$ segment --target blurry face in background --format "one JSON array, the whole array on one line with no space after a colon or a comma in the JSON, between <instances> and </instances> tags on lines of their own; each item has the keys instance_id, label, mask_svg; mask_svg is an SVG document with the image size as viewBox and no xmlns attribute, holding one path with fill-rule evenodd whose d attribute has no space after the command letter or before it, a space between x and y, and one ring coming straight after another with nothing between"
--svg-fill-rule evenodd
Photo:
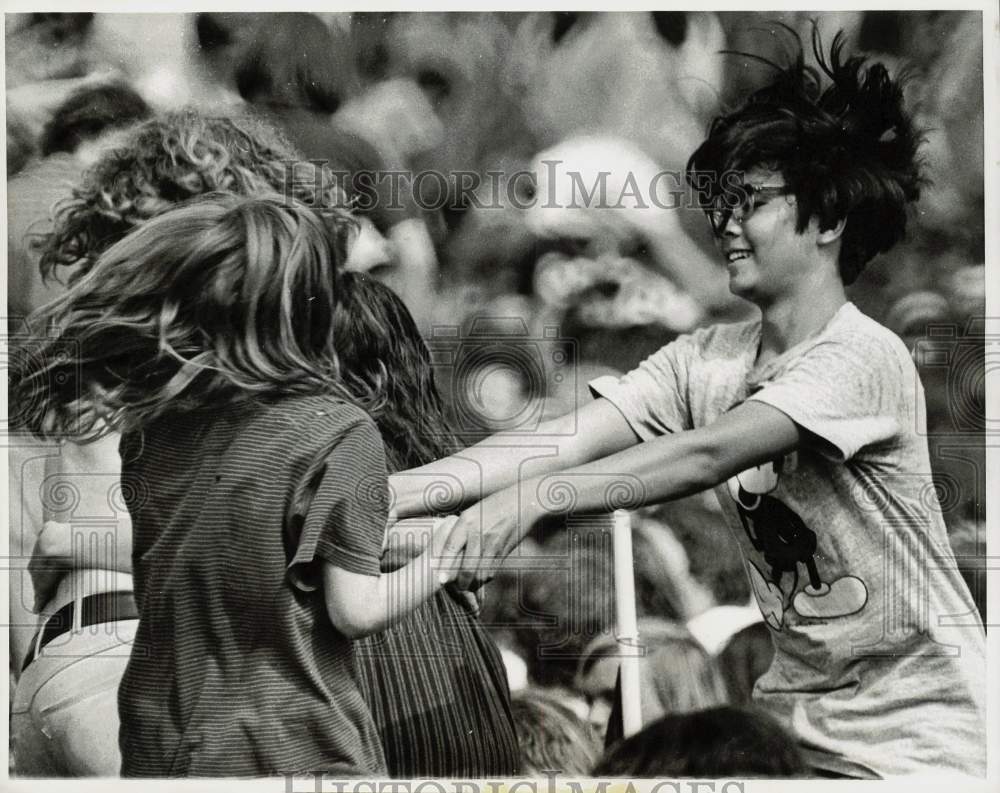
<instances>
[{"instance_id":1,"label":"blurry face in background","mask_svg":"<svg viewBox=\"0 0 1000 793\"><path fill-rule=\"evenodd\" d=\"M514 98L506 98L501 83L504 62L509 58L510 26L518 15L490 13L423 13L392 14L383 30L377 31L384 62L370 67L383 72L382 77L410 78L422 89L444 128L444 135L438 145L418 156L412 164L419 170L476 170L485 151L503 148L503 141L524 138Z\"/></svg>"},{"instance_id":2,"label":"blurry face in background","mask_svg":"<svg viewBox=\"0 0 1000 793\"><path fill-rule=\"evenodd\" d=\"M522 97L527 123L544 147L581 131L600 132L632 140L663 167L680 168L700 141L716 107L722 86L723 60L716 52L725 48L725 37L715 14L678 12L631 13L529 13L517 28L510 59L509 87Z\"/></svg>"},{"instance_id":3,"label":"blurry face in background","mask_svg":"<svg viewBox=\"0 0 1000 793\"><path fill-rule=\"evenodd\" d=\"M368 273L385 283L395 264L394 246L376 227L368 217L356 215L357 228L349 244L345 268L349 270Z\"/></svg>"}]
</instances>

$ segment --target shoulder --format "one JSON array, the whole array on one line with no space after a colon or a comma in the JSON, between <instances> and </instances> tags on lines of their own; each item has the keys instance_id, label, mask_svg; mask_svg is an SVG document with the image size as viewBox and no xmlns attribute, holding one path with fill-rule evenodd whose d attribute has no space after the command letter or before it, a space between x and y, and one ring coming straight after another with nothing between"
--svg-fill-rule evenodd
<instances>
[{"instance_id":1,"label":"shoulder","mask_svg":"<svg viewBox=\"0 0 1000 793\"><path fill-rule=\"evenodd\" d=\"M851 351L853 357L868 362L874 366L884 366L892 364L899 369L905 371L913 368L912 358L902 339L895 333L872 318L864 314L853 303L848 303L840 311L830 326L822 341L828 343L837 344Z\"/></svg>"},{"instance_id":2,"label":"shoulder","mask_svg":"<svg viewBox=\"0 0 1000 793\"><path fill-rule=\"evenodd\" d=\"M690 350L697 357L706 359L737 356L750 348L754 348L760 339L760 320L735 323L716 324L700 328L687 335L679 337L675 343Z\"/></svg>"},{"instance_id":3,"label":"shoulder","mask_svg":"<svg viewBox=\"0 0 1000 793\"><path fill-rule=\"evenodd\" d=\"M266 405L255 418L255 422L268 423L278 423L291 427L303 427L311 436L325 436L331 433L341 434L357 430L366 431L375 428L374 422L364 410L336 396L323 394L289 397L280 399Z\"/></svg>"}]
</instances>

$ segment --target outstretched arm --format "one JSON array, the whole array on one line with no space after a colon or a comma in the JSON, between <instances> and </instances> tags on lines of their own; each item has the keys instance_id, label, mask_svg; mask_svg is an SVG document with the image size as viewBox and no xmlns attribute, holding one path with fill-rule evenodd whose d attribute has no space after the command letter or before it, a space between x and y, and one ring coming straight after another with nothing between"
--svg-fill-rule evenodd
<instances>
[{"instance_id":1,"label":"outstretched arm","mask_svg":"<svg viewBox=\"0 0 1000 793\"><path fill-rule=\"evenodd\" d=\"M638 437L619 410L608 400L600 398L564 416L544 422L530 436L508 433L498 433L467 449L427 465L389 476L389 483L396 517L401 518L454 511L524 479L576 466L613 454L636 444Z\"/></svg>"},{"instance_id":2,"label":"outstretched arm","mask_svg":"<svg viewBox=\"0 0 1000 793\"><path fill-rule=\"evenodd\" d=\"M745 469L782 456L800 446L803 432L785 413L760 402L747 402L727 413L712 424L702 428L663 436L590 462L553 473L526 476L463 512L454 531L466 534L468 541L458 585L466 588L489 579L509 553L541 518L548 515L609 511L619 507L631 509L696 493L714 486Z\"/></svg>"}]
</instances>

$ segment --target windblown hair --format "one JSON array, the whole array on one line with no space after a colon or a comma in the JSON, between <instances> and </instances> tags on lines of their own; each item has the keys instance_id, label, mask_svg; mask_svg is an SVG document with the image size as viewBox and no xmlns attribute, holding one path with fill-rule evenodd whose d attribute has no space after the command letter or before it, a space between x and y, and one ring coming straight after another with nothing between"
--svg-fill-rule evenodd
<instances>
[{"instance_id":1,"label":"windblown hair","mask_svg":"<svg viewBox=\"0 0 1000 793\"><path fill-rule=\"evenodd\" d=\"M593 776L617 778L685 777L708 778L757 777L788 777L805 776L808 770L796 739L772 717L761 711L749 708L719 707L691 713L669 715L644 727L640 732L616 744L595 767Z\"/></svg>"},{"instance_id":2,"label":"windblown hair","mask_svg":"<svg viewBox=\"0 0 1000 793\"><path fill-rule=\"evenodd\" d=\"M324 214L277 195L248 198L215 192L154 217L106 251L86 274L34 317L55 332L41 340L12 373L12 399L22 406L20 417L34 434L88 440L115 431L134 429L165 415L252 398L264 399L297 394L331 393L358 404L342 384L336 344L336 279L343 220L339 214Z\"/></svg>"},{"instance_id":3,"label":"windblown hair","mask_svg":"<svg viewBox=\"0 0 1000 793\"><path fill-rule=\"evenodd\" d=\"M337 294L338 309L334 324L344 386L363 405L375 422L383 438L389 469L396 471L423 465L449 453L454 444L454 437L449 431L442 401L435 384L429 351L412 316L401 299L389 288L362 273L344 271L339 277Z\"/></svg>"},{"instance_id":4,"label":"windblown hair","mask_svg":"<svg viewBox=\"0 0 1000 793\"><path fill-rule=\"evenodd\" d=\"M83 143L94 138L111 129L122 129L151 117L153 111L138 93L126 83L113 83L84 88L70 95L57 109L43 130L41 138L41 152L44 157L57 152L74 152Z\"/></svg>"},{"instance_id":5,"label":"windblown hair","mask_svg":"<svg viewBox=\"0 0 1000 793\"><path fill-rule=\"evenodd\" d=\"M337 44L322 20L310 13L276 13L264 15L250 39L237 54L235 74L237 88L242 98L251 103L265 103L273 106L302 108L317 112L331 114L337 110L342 100L338 87L343 78L343 69L337 58Z\"/></svg>"},{"instance_id":6,"label":"windblown hair","mask_svg":"<svg viewBox=\"0 0 1000 793\"><path fill-rule=\"evenodd\" d=\"M867 63L863 57L845 57L843 30L835 36L827 59L817 25L813 25L812 48L820 69L806 64L803 44L793 64L784 67L765 61L778 71L771 84L753 93L737 111L714 119L708 136L687 163L687 177L706 207L724 188L724 174L762 167L781 173L797 201L797 231L801 234L814 216L823 230L834 228L841 219L846 219L839 264L841 279L850 285L874 256L893 247L906 234L906 204L918 199L924 180L917 154L922 137L904 106L902 80L894 80L882 63ZM831 84L823 88L824 76Z\"/></svg>"},{"instance_id":7,"label":"windblown hair","mask_svg":"<svg viewBox=\"0 0 1000 793\"><path fill-rule=\"evenodd\" d=\"M106 153L85 175L71 197L58 205L52 232L38 240L41 272L47 278L54 277L61 266L69 269L69 282L87 273L101 254L135 227L187 200L214 191L250 196L265 192L289 195L309 206L332 211L346 206L346 198L329 170L304 161L279 132L259 119L208 118L193 112L181 112L154 118L135 127L120 146ZM349 224L342 224L344 236L337 240L338 262L343 259Z\"/></svg>"}]
</instances>

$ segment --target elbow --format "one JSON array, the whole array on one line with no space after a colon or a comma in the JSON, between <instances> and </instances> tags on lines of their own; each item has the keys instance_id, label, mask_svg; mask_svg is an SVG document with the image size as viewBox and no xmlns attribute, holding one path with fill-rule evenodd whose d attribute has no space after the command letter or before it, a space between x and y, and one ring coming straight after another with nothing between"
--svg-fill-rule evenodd
<instances>
[{"instance_id":1,"label":"elbow","mask_svg":"<svg viewBox=\"0 0 1000 793\"><path fill-rule=\"evenodd\" d=\"M353 612L343 609L331 608L328 604L327 613L335 629L351 641L361 639L376 632L377 627L358 612Z\"/></svg>"},{"instance_id":2,"label":"elbow","mask_svg":"<svg viewBox=\"0 0 1000 793\"><path fill-rule=\"evenodd\" d=\"M687 494L695 494L713 488L727 479L729 475L726 451L711 440L706 438L698 438L689 451L689 465L684 467L689 473L689 480L684 488Z\"/></svg>"}]
</instances>

